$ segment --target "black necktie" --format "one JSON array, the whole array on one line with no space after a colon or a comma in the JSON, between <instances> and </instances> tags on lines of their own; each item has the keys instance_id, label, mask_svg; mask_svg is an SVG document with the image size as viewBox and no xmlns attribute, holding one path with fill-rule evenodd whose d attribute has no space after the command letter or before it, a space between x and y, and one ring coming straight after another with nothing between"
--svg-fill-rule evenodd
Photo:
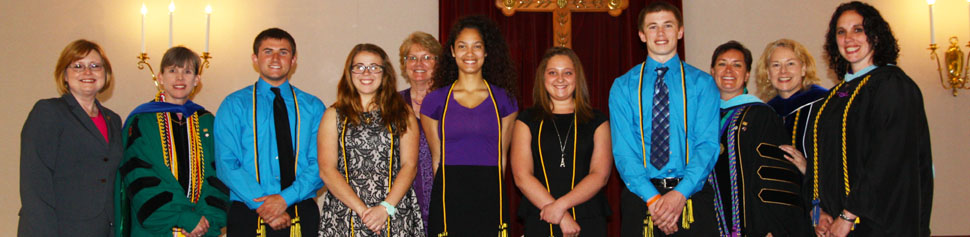
<instances>
[{"instance_id":1,"label":"black necktie","mask_svg":"<svg viewBox=\"0 0 970 237\"><path fill-rule=\"evenodd\" d=\"M280 180L281 188L285 189L291 185L295 179L295 168L294 164L295 160L293 148L287 109L286 105L280 93L280 88L270 88L275 96L273 103L273 110L275 127L278 153L278 159L280 171Z\"/></svg>"}]
</instances>

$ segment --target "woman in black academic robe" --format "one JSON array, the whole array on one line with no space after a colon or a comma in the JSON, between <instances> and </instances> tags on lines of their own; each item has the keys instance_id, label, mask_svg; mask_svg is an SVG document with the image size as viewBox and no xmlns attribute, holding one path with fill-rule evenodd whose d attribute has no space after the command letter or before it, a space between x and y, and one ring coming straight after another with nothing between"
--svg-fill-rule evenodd
<instances>
[{"instance_id":1,"label":"woman in black academic robe","mask_svg":"<svg viewBox=\"0 0 970 237\"><path fill-rule=\"evenodd\" d=\"M928 126L920 90L913 80L895 65L899 49L888 25L875 8L859 1L841 4L831 18L825 46L829 63L841 81L831 91L812 114L807 134L808 144L808 198L814 207L813 215L818 221L816 233L837 236L928 236L933 189L932 164Z\"/></svg>"}]
</instances>

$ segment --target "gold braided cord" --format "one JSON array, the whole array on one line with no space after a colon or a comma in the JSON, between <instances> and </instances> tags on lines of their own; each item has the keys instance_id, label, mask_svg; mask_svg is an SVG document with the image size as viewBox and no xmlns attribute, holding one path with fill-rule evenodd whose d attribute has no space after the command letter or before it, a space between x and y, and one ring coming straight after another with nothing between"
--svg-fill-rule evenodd
<instances>
[{"instance_id":1,"label":"gold braided cord","mask_svg":"<svg viewBox=\"0 0 970 237\"><path fill-rule=\"evenodd\" d=\"M256 89L258 82L252 86L251 101L253 133L253 144L255 176L257 183L261 183L260 177L258 156L259 157L257 121L257 110ZM300 149L301 116L298 98L295 93L295 87L290 84L292 97L294 100L294 104L296 112L296 136L294 140L296 141L296 146L294 158L294 175L296 175L298 168L298 160ZM302 232L300 225L300 221L298 207L294 205L294 212L295 216L290 219L294 226L290 228L290 236L293 237L299 236ZM263 219L260 216L257 220L258 223L256 232L258 236L264 236L268 233Z\"/></svg>"},{"instance_id":2,"label":"gold braided cord","mask_svg":"<svg viewBox=\"0 0 970 237\"><path fill-rule=\"evenodd\" d=\"M346 150L346 146L345 139L347 124L347 118L345 117L342 122L342 126L340 136L340 147L342 152L341 154L343 159L344 167L344 172L345 182L349 183L349 167ZM389 124L388 129L390 140L388 175L388 185L387 190L388 196L390 193L393 175L392 173L393 161L394 137L393 130ZM348 215L351 220L348 220L348 225L350 226L351 234L350 236L355 236L353 221L352 222L352 215ZM386 223L385 230L387 236L390 236L390 216L388 216ZM351 211L349 207L347 211Z\"/></svg>"},{"instance_id":3,"label":"gold braided cord","mask_svg":"<svg viewBox=\"0 0 970 237\"><path fill-rule=\"evenodd\" d=\"M849 178L848 174L847 155L846 141L847 119L849 110L855 98L860 90L867 82L871 76L871 74L862 79L860 83L855 89L849 100L843 113L841 132L841 147L843 170L844 181L845 191L845 195L848 196L850 192Z\"/></svg>"},{"instance_id":4,"label":"gold braided cord","mask_svg":"<svg viewBox=\"0 0 970 237\"><path fill-rule=\"evenodd\" d=\"M793 148L797 148L796 143L797 143L796 138L797 131L800 114L801 110L797 110L796 113L791 135L792 135L792 144Z\"/></svg>"},{"instance_id":5,"label":"gold braided cord","mask_svg":"<svg viewBox=\"0 0 970 237\"><path fill-rule=\"evenodd\" d=\"M647 167L647 160L645 144L645 138L643 130L643 117L644 117L642 112L643 108L642 104L642 99L643 69L644 71L646 60L641 65L640 76L638 82L638 104L639 126L641 138L641 152L644 169Z\"/></svg>"},{"instance_id":6,"label":"gold braided cord","mask_svg":"<svg viewBox=\"0 0 970 237\"><path fill-rule=\"evenodd\" d=\"M818 169L818 123L821 116L828 103L833 96L838 93L839 88L844 85L844 81L837 85L832 89L830 93L826 98L819 110L813 122L813 200L819 200L819 192L818 185L819 187L818 176L819 178Z\"/></svg>"},{"instance_id":7,"label":"gold braided cord","mask_svg":"<svg viewBox=\"0 0 970 237\"><path fill-rule=\"evenodd\" d=\"M483 82L488 90L490 99L491 99L496 117L498 129L498 142L497 146L498 150L498 165L497 169L498 173L499 207L500 214L499 217L499 225L500 233L503 237L507 235L507 225L504 221L503 192L503 184L502 180L503 172L503 166L502 162L503 154L502 146L503 144L502 140L503 140L502 124L501 117L498 110L498 106L495 99L490 86L487 81L483 79Z\"/></svg>"},{"instance_id":8,"label":"gold braided cord","mask_svg":"<svg viewBox=\"0 0 970 237\"><path fill-rule=\"evenodd\" d=\"M438 234L438 236L448 236L446 202L446 187L445 160L445 126L445 120L447 113L448 107L453 90L456 83L453 83L449 89L448 93L446 97L442 115L439 123L440 125L440 133L441 139L440 143L441 149L440 157L441 155L441 160L439 165L442 172L442 205L443 227L443 232Z\"/></svg>"},{"instance_id":9,"label":"gold braided cord","mask_svg":"<svg viewBox=\"0 0 970 237\"><path fill-rule=\"evenodd\" d=\"M546 191L551 194L551 187L548 178L544 161L544 156L542 152L542 141L541 143L544 120L542 120L539 125L538 138L537 144L539 152L540 164L542 168ZM574 131L573 135L574 135L572 159L572 167L571 189L572 191L575 187L576 154L577 140L578 137L576 133L578 133L578 125L576 113L574 111ZM550 222L549 224L549 232L551 237L554 237L553 226ZM572 213L572 217L575 221L576 218L575 207L571 208Z\"/></svg>"}]
</instances>

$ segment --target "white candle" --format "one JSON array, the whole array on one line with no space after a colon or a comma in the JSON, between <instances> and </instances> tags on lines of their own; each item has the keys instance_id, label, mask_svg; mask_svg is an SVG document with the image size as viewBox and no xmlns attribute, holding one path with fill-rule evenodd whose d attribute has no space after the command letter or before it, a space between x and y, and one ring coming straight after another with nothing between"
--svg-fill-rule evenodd
<instances>
[{"instance_id":1,"label":"white candle","mask_svg":"<svg viewBox=\"0 0 970 237\"><path fill-rule=\"evenodd\" d=\"M205 51L203 52L209 52L209 42L211 15L212 10L211 5L207 5L206 9L205 7L206 14L205 43Z\"/></svg>"},{"instance_id":2,"label":"white candle","mask_svg":"<svg viewBox=\"0 0 970 237\"><path fill-rule=\"evenodd\" d=\"M930 33L930 38L931 44L936 44L935 41L935 31L933 21L933 3L929 4L929 5Z\"/></svg>"},{"instance_id":3,"label":"white candle","mask_svg":"<svg viewBox=\"0 0 970 237\"><path fill-rule=\"evenodd\" d=\"M143 4L141 8L141 53L145 53L146 52L145 47L145 32L144 19L147 12L147 9L144 3Z\"/></svg>"},{"instance_id":4,"label":"white candle","mask_svg":"<svg viewBox=\"0 0 970 237\"><path fill-rule=\"evenodd\" d=\"M175 8L174 1L171 1L169 7L168 7L170 12L169 17L169 42L168 46L170 49L173 45L173 15Z\"/></svg>"}]
</instances>

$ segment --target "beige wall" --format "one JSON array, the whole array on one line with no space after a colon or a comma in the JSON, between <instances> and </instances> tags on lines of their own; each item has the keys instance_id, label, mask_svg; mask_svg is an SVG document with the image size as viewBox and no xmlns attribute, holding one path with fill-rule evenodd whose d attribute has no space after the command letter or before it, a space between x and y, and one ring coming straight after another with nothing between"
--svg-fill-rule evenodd
<instances>
[{"instance_id":1,"label":"beige wall","mask_svg":"<svg viewBox=\"0 0 970 237\"><path fill-rule=\"evenodd\" d=\"M968 235L970 231L967 221L970 216L970 205L965 204L970 197L966 182L970 180L970 160L966 159L970 153L970 147L966 144L970 137L970 90L962 91L958 98L941 88L935 62L930 60L927 48L929 43L928 10L925 1L909 0L887 0L871 2L889 22L901 48L898 65L921 87L931 132L933 155L936 171L934 206L931 226L934 235ZM824 37L830 17L841 1L797 1L791 0L765 1L728 0L724 1L684 0L687 54L688 62L702 69L709 69L711 54L716 46L730 40L737 40L750 49L756 62L766 44L780 38L789 38L804 44L816 58L820 75L826 87L834 85L828 65L822 58ZM970 12L966 1L940 1L934 9L936 25L936 41L942 45L951 35L959 36L963 46L970 38ZM749 82L749 90L756 91L753 81Z\"/></svg>"},{"instance_id":2,"label":"beige wall","mask_svg":"<svg viewBox=\"0 0 970 237\"><path fill-rule=\"evenodd\" d=\"M212 54L211 67L203 74L203 86L195 101L214 113L227 94L255 82L257 75L251 61L253 39L261 30L271 27L280 27L291 33L297 41L298 66L291 82L302 89L318 96L327 104L333 103L336 96L335 87L348 52L356 43L371 42L384 48L398 67L398 48L406 35L418 30L437 35L438 28L437 0L394 1L374 0L353 1L279 0L260 1L250 0L218 1L205 0L201 1L175 1L175 44L182 44L200 53L204 46L204 5L211 2L213 8L210 50ZM0 78L0 97L4 101L0 115L0 151L4 152L8 165L0 166L0 190L9 190L0 193L0 223L9 228L16 228L19 199L19 157L20 131L31 107L38 99L58 96L52 76L53 68L61 49L71 41L80 38L96 41L103 46L114 68L116 85L100 100L108 107L124 117L136 106L149 100L154 94L149 72L136 69L137 56L140 49L140 9L142 1L109 0L77 1L38 0L34 1L3 1L0 5L0 50L0 70L8 73ZM167 0L145 1L149 11L145 21L148 52L152 66L157 68L168 42ZM398 87L407 87L402 79Z\"/></svg>"},{"instance_id":3,"label":"beige wall","mask_svg":"<svg viewBox=\"0 0 970 237\"><path fill-rule=\"evenodd\" d=\"M397 47L408 33L419 29L437 36L437 0L399 1L308 1L250 1L177 1L175 42L199 51L203 48L204 5L211 2L213 7L211 40L212 66L205 72L202 91L194 100L214 112L226 94L252 83L256 77L250 60L252 39L262 29L278 26L293 34L298 44L298 67L292 83L316 95L329 105L335 98L335 85L347 53L355 43L371 42L381 46L395 59L398 52ZM0 79L0 98L7 102L0 106L0 151L6 152L10 164L0 167L0 189L10 191L0 193L0 222L14 228L19 208L19 132L32 104L38 99L58 96L51 77L56 57L64 45L77 38L87 38L101 43L114 64L117 85L101 100L109 107L124 116L136 106L150 99L153 92L148 72L138 70L135 66L139 45L139 1L101 0L79 2L40 0L36 1L5 1L0 8L0 56L0 71L8 73ZM955 98L940 88L934 64L927 56L928 35L926 6L920 1L891 0L873 3L890 22L902 48L899 65L922 87L930 124L937 174L936 193L932 227L937 235L970 234L970 227L966 223L970 206L962 204L970 198L970 192L960 183L969 180L967 155L970 151L965 141L970 140L970 98L970 90ZM792 38L808 46L816 56L822 69L826 66L820 58L822 41L828 19L838 1L745 1L739 0L717 1L686 0L684 4L688 38L687 56L689 63L707 69L712 48L730 39L739 40L751 49L757 58L767 42L782 37ZM146 21L147 50L155 68L167 45L167 0L146 1L149 12ZM963 41L970 39L968 8L963 1L939 1L936 12L938 42L952 35L966 36Z\"/></svg>"}]
</instances>

